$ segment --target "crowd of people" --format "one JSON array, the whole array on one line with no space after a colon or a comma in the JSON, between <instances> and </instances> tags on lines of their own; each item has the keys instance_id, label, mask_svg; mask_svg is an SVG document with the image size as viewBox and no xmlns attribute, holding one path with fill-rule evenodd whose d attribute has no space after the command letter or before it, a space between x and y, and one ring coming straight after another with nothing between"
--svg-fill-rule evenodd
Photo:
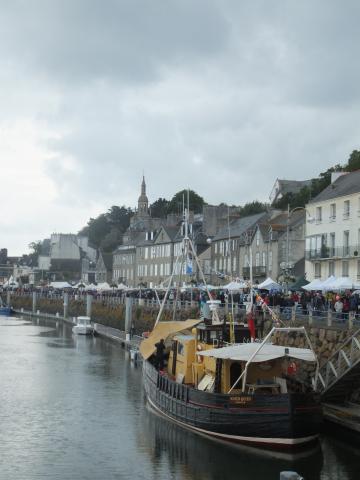
<instances>
[{"instance_id":1,"label":"crowd of people","mask_svg":"<svg viewBox=\"0 0 360 480\"><path fill-rule=\"evenodd\" d=\"M305 291L284 292L280 291L267 291L253 289L253 303L259 307L262 302L271 307L278 307L282 310L297 307L299 314L308 315L310 311L316 316L322 316L329 310L335 312L339 318L344 318L351 312L360 316L360 291L347 291L342 293L330 292L325 293L318 291L311 292ZM45 287L40 289L28 288L18 288L11 290L14 295L30 295L34 291L38 291L43 298L54 298L61 297L64 291L68 291L70 295L76 299L80 299L90 293L94 298L99 300L116 299L124 300L125 297L139 298L156 302L161 301L165 295L165 289L156 289L142 288L122 290L113 289L106 291L90 291L83 289L57 290ZM173 289L168 290L168 302L196 302L201 310L201 305L209 299L208 291L203 287ZM211 299L218 300L221 307L229 303L236 305L241 309L250 301L250 290L231 292L220 287L210 291Z\"/></svg>"}]
</instances>

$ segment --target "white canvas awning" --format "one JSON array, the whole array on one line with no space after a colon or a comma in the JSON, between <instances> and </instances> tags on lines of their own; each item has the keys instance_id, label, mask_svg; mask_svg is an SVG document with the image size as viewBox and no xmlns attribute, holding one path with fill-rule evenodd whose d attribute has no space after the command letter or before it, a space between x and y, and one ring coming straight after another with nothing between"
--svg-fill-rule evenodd
<instances>
[{"instance_id":1,"label":"white canvas awning","mask_svg":"<svg viewBox=\"0 0 360 480\"><path fill-rule=\"evenodd\" d=\"M104 283L100 283L95 287L97 291L103 291L112 290L112 289L108 283L106 282L102 282Z\"/></svg>"},{"instance_id":2,"label":"white canvas awning","mask_svg":"<svg viewBox=\"0 0 360 480\"><path fill-rule=\"evenodd\" d=\"M258 289L274 290L281 290L282 288L281 286L270 277L268 277L265 281L258 285L257 286Z\"/></svg>"},{"instance_id":3,"label":"white canvas awning","mask_svg":"<svg viewBox=\"0 0 360 480\"><path fill-rule=\"evenodd\" d=\"M236 281L232 281L226 285L223 286L224 289L226 289L231 292L238 291L248 287L248 285L244 282Z\"/></svg>"},{"instance_id":4,"label":"white canvas awning","mask_svg":"<svg viewBox=\"0 0 360 480\"><path fill-rule=\"evenodd\" d=\"M251 361L256 363L268 361L270 360L287 356L301 360L311 362L315 362L316 360L315 356L312 350L304 348L287 347L269 344L265 344ZM259 343L253 342L255 343L237 344L226 347L197 352L200 355L223 359L227 359L247 362L259 347Z\"/></svg>"},{"instance_id":5,"label":"white canvas awning","mask_svg":"<svg viewBox=\"0 0 360 480\"><path fill-rule=\"evenodd\" d=\"M322 290L331 290L331 288L332 284L336 281L336 277L333 275L331 275L321 284Z\"/></svg>"},{"instance_id":6,"label":"white canvas awning","mask_svg":"<svg viewBox=\"0 0 360 480\"><path fill-rule=\"evenodd\" d=\"M304 289L308 291L313 291L322 290L322 286L323 282L319 279L315 279L308 284L302 287Z\"/></svg>"},{"instance_id":7,"label":"white canvas awning","mask_svg":"<svg viewBox=\"0 0 360 480\"><path fill-rule=\"evenodd\" d=\"M351 279L347 277L339 277L334 280L328 287L329 290L338 290L336 291L343 290L352 289L354 285Z\"/></svg>"},{"instance_id":8,"label":"white canvas awning","mask_svg":"<svg viewBox=\"0 0 360 480\"><path fill-rule=\"evenodd\" d=\"M50 287L54 288L55 289L74 288L67 282L57 282L55 281L50 283Z\"/></svg>"}]
</instances>

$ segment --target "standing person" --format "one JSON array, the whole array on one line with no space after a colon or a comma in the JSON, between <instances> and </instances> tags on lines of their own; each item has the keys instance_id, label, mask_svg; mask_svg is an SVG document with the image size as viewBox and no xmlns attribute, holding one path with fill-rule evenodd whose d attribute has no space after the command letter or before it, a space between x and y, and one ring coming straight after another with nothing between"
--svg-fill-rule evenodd
<instances>
[{"instance_id":1,"label":"standing person","mask_svg":"<svg viewBox=\"0 0 360 480\"><path fill-rule=\"evenodd\" d=\"M165 346L164 339L160 339L160 341L155 344L156 350L155 361L155 365L158 370L163 370L164 366L164 352L166 347Z\"/></svg>"},{"instance_id":2,"label":"standing person","mask_svg":"<svg viewBox=\"0 0 360 480\"><path fill-rule=\"evenodd\" d=\"M342 318L343 306L343 302L341 300L340 296L338 296L337 295L335 304L334 306L337 318Z\"/></svg>"}]
</instances>

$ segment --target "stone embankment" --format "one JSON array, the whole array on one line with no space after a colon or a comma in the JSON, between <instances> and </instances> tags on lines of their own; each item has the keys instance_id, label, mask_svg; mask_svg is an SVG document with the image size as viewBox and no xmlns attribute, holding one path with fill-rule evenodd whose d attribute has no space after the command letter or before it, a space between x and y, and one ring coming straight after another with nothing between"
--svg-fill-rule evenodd
<instances>
[{"instance_id":1,"label":"stone embankment","mask_svg":"<svg viewBox=\"0 0 360 480\"><path fill-rule=\"evenodd\" d=\"M99 323L105 326L125 331L125 311L126 309L124 304L110 304L98 302L93 302L91 306L91 318L94 323ZM159 306L148 306L132 305L132 333L140 335L145 331L151 331L155 322L159 310ZM62 299L39 298L36 303L36 310L44 314L63 316L64 308L64 304ZM11 306L17 311L23 310L29 312L33 311L32 297L28 297L11 295ZM87 314L85 302L80 300L70 300L67 309L67 317L71 318ZM198 318L198 312L196 308L181 309L177 314L177 318L184 320L190 318ZM171 320L173 316L173 310L166 309L162 315L163 320Z\"/></svg>"}]
</instances>

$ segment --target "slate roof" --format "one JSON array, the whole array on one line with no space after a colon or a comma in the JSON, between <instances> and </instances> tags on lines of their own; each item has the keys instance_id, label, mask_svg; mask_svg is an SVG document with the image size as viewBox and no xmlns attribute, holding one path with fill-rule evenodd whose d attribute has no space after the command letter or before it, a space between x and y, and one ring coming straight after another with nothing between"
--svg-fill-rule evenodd
<instances>
[{"instance_id":1,"label":"slate roof","mask_svg":"<svg viewBox=\"0 0 360 480\"><path fill-rule=\"evenodd\" d=\"M268 217L268 212L261 212L263 213L256 214L249 216L241 218L235 220L230 223L230 238L235 238L239 237L248 231L248 230L253 228L258 223ZM213 239L213 241L221 240L229 238L229 230L227 226L226 226L217 233Z\"/></svg>"},{"instance_id":2,"label":"slate roof","mask_svg":"<svg viewBox=\"0 0 360 480\"><path fill-rule=\"evenodd\" d=\"M286 194L287 193L298 193L304 186L308 186L311 185L311 180L305 180L301 181L297 180L288 180L278 179L279 191L282 195Z\"/></svg>"},{"instance_id":3,"label":"slate roof","mask_svg":"<svg viewBox=\"0 0 360 480\"><path fill-rule=\"evenodd\" d=\"M113 258L113 257L112 253L107 253L101 252L100 255L101 255L105 266L108 271L112 270Z\"/></svg>"},{"instance_id":4,"label":"slate roof","mask_svg":"<svg viewBox=\"0 0 360 480\"><path fill-rule=\"evenodd\" d=\"M309 201L310 204L328 200L340 197L349 195L360 192L360 169L341 176L327 187L314 198Z\"/></svg>"}]
</instances>

